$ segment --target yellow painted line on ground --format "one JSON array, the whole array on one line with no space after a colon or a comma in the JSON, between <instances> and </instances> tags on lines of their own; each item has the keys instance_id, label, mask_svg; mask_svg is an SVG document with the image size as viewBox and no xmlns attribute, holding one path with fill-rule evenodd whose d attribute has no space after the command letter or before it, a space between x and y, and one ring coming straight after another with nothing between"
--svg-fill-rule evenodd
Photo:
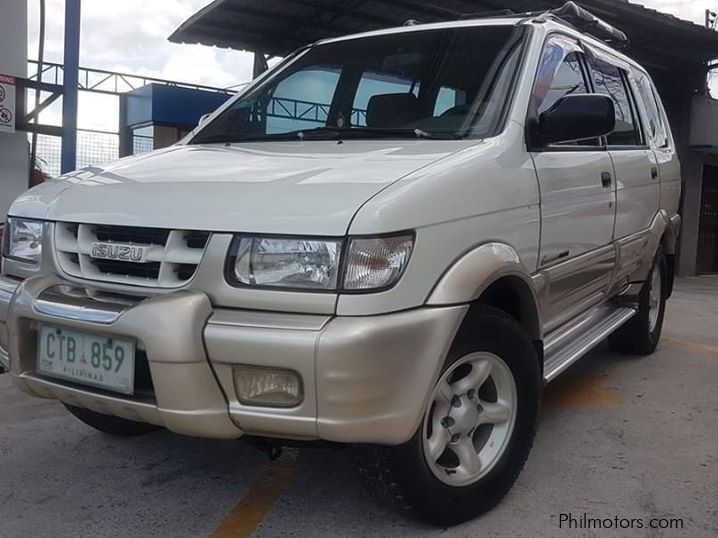
<instances>
[{"instance_id":1,"label":"yellow painted line on ground","mask_svg":"<svg viewBox=\"0 0 718 538\"><path fill-rule=\"evenodd\" d=\"M281 457L275 461L267 464L259 474L243 497L232 510L228 513L215 531L211 534L209 538L246 538L252 535L271 509L274 504L282 495L288 487L294 472L299 451L295 449L285 449Z\"/></svg>"},{"instance_id":2,"label":"yellow painted line on ground","mask_svg":"<svg viewBox=\"0 0 718 538\"><path fill-rule=\"evenodd\" d=\"M663 338L663 342L676 346L679 346L684 348L693 350L699 352L707 353L713 355L718 356L718 346L714 346L702 343L694 342L671 338Z\"/></svg>"},{"instance_id":3,"label":"yellow painted line on ground","mask_svg":"<svg viewBox=\"0 0 718 538\"><path fill-rule=\"evenodd\" d=\"M623 402L622 397L614 390L607 389L602 386L603 378L599 376L581 375L566 375L559 378L547 387L544 394L543 403L549 407L568 408L607 407L618 405Z\"/></svg>"}]
</instances>

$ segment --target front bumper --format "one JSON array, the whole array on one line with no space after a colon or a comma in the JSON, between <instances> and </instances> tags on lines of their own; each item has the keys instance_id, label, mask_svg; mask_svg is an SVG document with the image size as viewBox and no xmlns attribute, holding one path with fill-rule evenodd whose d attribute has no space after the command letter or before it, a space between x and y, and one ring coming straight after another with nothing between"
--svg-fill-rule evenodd
<instances>
[{"instance_id":1,"label":"front bumper","mask_svg":"<svg viewBox=\"0 0 718 538\"><path fill-rule=\"evenodd\" d=\"M236 438L246 434L275 437L350 442L397 444L407 441L415 431L452 339L468 307L426 308L373 317L337 317L214 309L206 294L185 290L149 298L97 300L97 295L53 276L31 278L21 283L0 277L0 342L7 322L7 346L12 379L25 392L103 413L163 426L176 433L209 438ZM126 397L45 377L35 371L36 334L39 323L48 323L82 331L135 339L148 360L154 395ZM237 364L291 369L301 376L305 399L296 407L290 409L246 406L239 402L234 385L233 368Z\"/></svg>"}]
</instances>

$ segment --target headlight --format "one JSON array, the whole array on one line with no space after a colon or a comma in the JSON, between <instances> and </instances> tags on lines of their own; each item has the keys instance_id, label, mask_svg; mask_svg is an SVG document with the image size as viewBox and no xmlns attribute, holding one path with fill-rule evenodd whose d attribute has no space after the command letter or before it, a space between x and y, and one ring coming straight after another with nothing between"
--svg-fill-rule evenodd
<instances>
[{"instance_id":1,"label":"headlight","mask_svg":"<svg viewBox=\"0 0 718 538\"><path fill-rule=\"evenodd\" d=\"M414 240L413 234L371 238L352 238L348 240L348 247L344 253L345 241L307 238L236 237L232 245L227 267L228 280L235 285L261 288L292 289L302 291L335 291L342 290L355 293L377 291L391 287L398 281L407 265L413 248Z\"/></svg>"},{"instance_id":2,"label":"headlight","mask_svg":"<svg viewBox=\"0 0 718 538\"><path fill-rule=\"evenodd\" d=\"M235 241L231 263L233 280L241 285L264 287L287 288L326 291L336 290L337 286L342 240L332 240L242 237Z\"/></svg>"},{"instance_id":3,"label":"headlight","mask_svg":"<svg viewBox=\"0 0 718 538\"><path fill-rule=\"evenodd\" d=\"M42 243L45 224L41 221L10 218L6 227L4 237L4 255L9 258L23 262L37 265L40 263L42 252Z\"/></svg>"}]
</instances>

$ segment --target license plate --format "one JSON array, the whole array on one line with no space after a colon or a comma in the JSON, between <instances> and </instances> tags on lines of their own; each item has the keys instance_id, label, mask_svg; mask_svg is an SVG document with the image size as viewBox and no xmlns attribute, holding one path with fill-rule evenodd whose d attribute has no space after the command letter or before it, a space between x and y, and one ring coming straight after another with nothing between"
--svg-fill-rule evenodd
<instances>
[{"instance_id":1,"label":"license plate","mask_svg":"<svg viewBox=\"0 0 718 538\"><path fill-rule=\"evenodd\" d=\"M46 375L129 395L134 394L135 345L134 341L90 334L44 325L39 330L37 364L39 372Z\"/></svg>"}]
</instances>

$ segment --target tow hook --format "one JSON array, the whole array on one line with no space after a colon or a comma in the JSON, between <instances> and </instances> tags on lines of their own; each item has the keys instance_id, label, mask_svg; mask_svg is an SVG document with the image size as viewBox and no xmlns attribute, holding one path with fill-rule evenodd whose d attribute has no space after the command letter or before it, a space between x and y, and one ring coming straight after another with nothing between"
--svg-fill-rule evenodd
<instances>
[{"instance_id":1,"label":"tow hook","mask_svg":"<svg viewBox=\"0 0 718 538\"><path fill-rule=\"evenodd\" d=\"M266 447L266 455L270 461L274 461L280 458L283 452L283 446L273 444Z\"/></svg>"},{"instance_id":2,"label":"tow hook","mask_svg":"<svg viewBox=\"0 0 718 538\"><path fill-rule=\"evenodd\" d=\"M244 441L254 448L264 453L270 461L275 461L280 458L283 453L283 448L282 444L276 441L263 438L252 437L250 438L245 438Z\"/></svg>"}]
</instances>

